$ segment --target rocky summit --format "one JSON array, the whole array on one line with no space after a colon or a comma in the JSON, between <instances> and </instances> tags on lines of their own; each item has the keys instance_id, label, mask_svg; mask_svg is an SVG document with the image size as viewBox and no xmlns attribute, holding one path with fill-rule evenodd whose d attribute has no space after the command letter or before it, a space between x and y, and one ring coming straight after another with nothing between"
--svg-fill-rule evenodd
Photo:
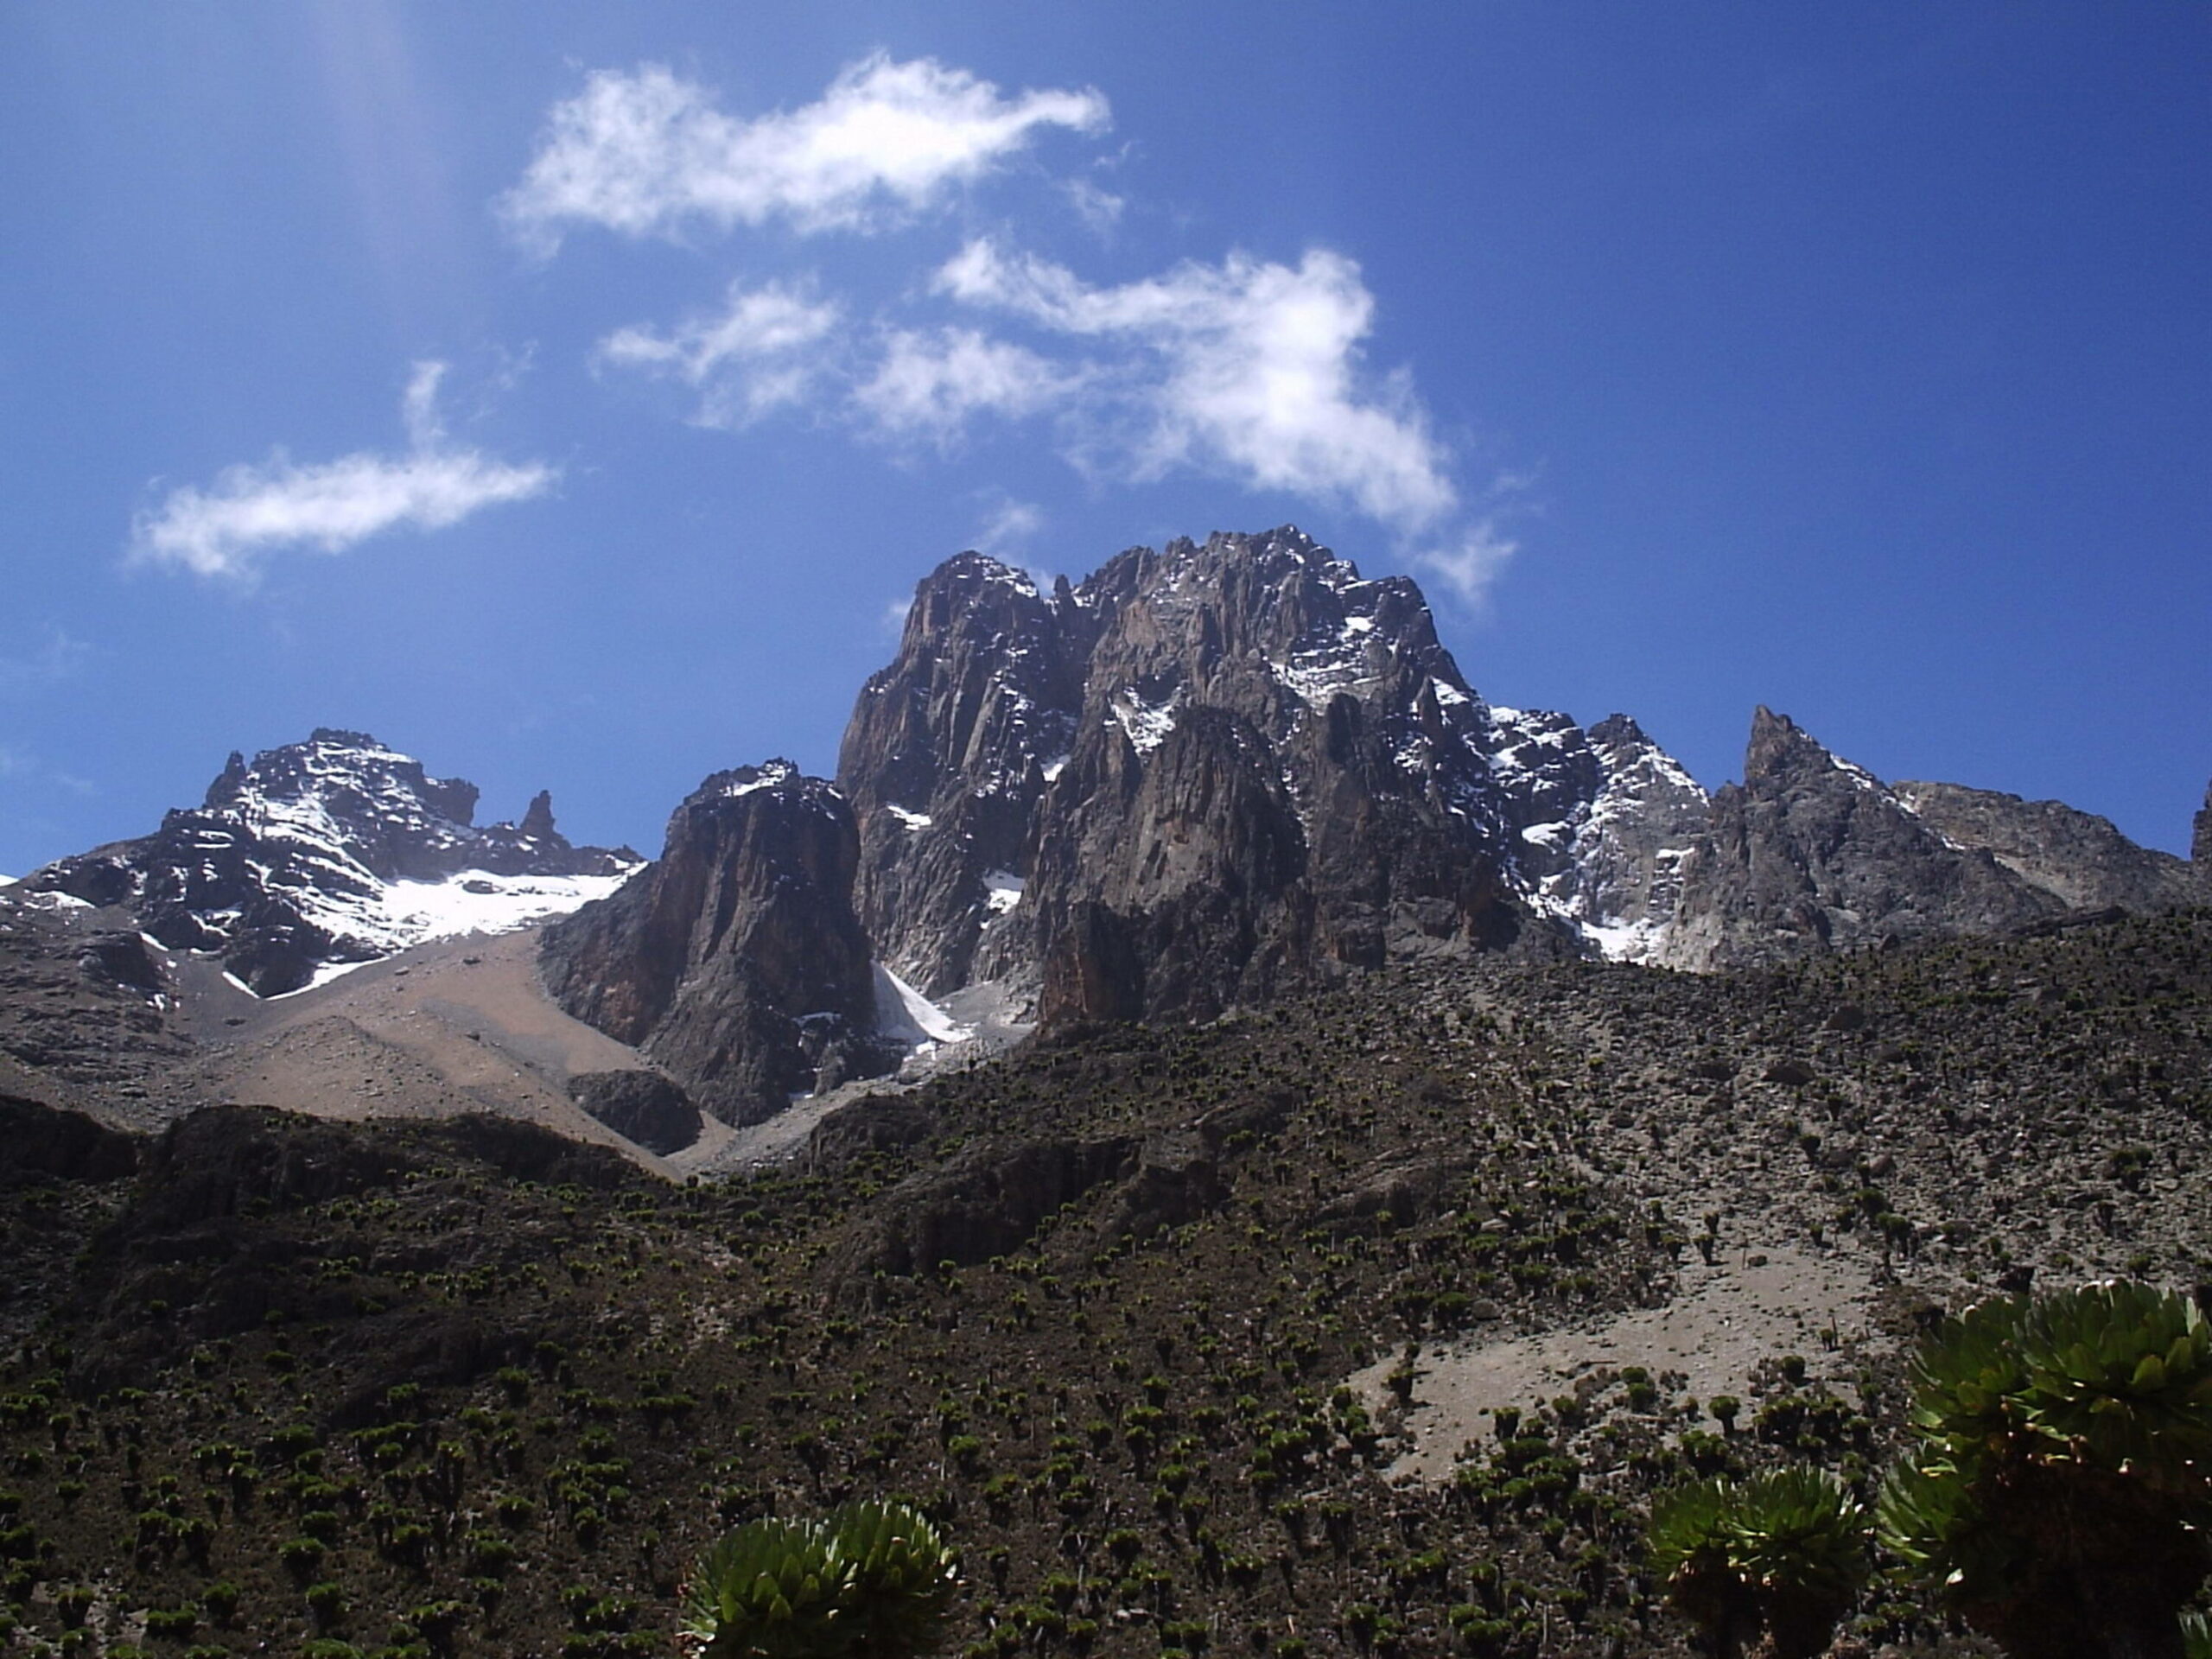
<instances>
[{"instance_id":1,"label":"rocky summit","mask_svg":"<svg viewBox=\"0 0 2212 1659\"><path fill-rule=\"evenodd\" d=\"M432 939L548 921L539 969L559 1009L634 1053L685 1102L647 1135L666 1143L694 1106L734 1127L774 1118L795 1099L1027 1034L1121 1020L1201 1020L1396 966L1503 953L1726 971L1833 950L2046 925L2113 909L2144 915L2203 900L2212 808L2198 817L2194 861L2137 847L2106 821L2065 806L1939 782L1885 783L1768 709L1754 715L1742 779L1711 796L1628 715L1595 722L1491 701L1462 672L1410 578L1376 578L1291 527L1125 550L1080 581L1052 584L975 551L948 559L918 583L895 657L860 690L830 782L780 760L714 773L673 814L660 858L569 844L540 794L518 822L475 826L476 791L357 733L333 730L227 765L198 808L170 812L159 830L35 871L22 888L94 910L110 975L156 998L187 995L202 962L260 998L284 996Z\"/></svg>"}]
</instances>

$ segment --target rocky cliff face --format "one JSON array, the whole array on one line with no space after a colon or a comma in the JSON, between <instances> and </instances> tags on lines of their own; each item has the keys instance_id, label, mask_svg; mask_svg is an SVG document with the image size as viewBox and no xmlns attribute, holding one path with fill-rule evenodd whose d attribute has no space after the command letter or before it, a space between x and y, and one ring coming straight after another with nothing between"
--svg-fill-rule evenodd
<instances>
[{"instance_id":1,"label":"rocky cliff face","mask_svg":"<svg viewBox=\"0 0 2212 1659\"><path fill-rule=\"evenodd\" d=\"M541 970L549 992L568 1013L643 1051L677 1079L697 1104L734 1124L757 1121L783 1109L793 1095L882 1068L874 1041L874 989L868 941L850 906L861 849L851 808L834 788L779 760L712 775L671 816L663 855L614 894L544 930Z\"/></svg>"},{"instance_id":2,"label":"rocky cliff face","mask_svg":"<svg viewBox=\"0 0 2212 1659\"><path fill-rule=\"evenodd\" d=\"M2196 815L2193 826L2192 861L2197 866L2200 880L2212 880L2212 786L2208 786L2204 807Z\"/></svg>"},{"instance_id":3,"label":"rocky cliff face","mask_svg":"<svg viewBox=\"0 0 2212 1659\"><path fill-rule=\"evenodd\" d=\"M858 816L861 851L854 906L886 963L925 994L939 996L967 982L982 936L1010 909L1028 861L1041 798L1071 751L1083 698L1084 665L1096 632L1091 609L1076 603L1065 585L1045 596L1026 574L970 552L944 563L917 588L897 658L863 687L842 741L837 781Z\"/></svg>"},{"instance_id":4,"label":"rocky cliff face","mask_svg":"<svg viewBox=\"0 0 2212 1659\"><path fill-rule=\"evenodd\" d=\"M944 564L918 588L897 660L868 683L848 729L838 774L861 823L861 914L888 962L934 995L984 979L1014 988L1050 1020L1202 1014L1297 983L1422 956L1497 947L1521 939L1637 955L1671 908L1674 868L1705 801L1695 784L1625 720L1587 734L1563 716L1491 709L1440 645L1418 588L1402 577L1372 582L1294 529L1126 551L1080 584L1043 594L1026 575L972 553Z\"/></svg>"},{"instance_id":5,"label":"rocky cliff face","mask_svg":"<svg viewBox=\"0 0 2212 1659\"><path fill-rule=\"evenodd\" d=\"M1423 954L1506 945L1532 923L1507 887L1510 812L1484 754L1485 711L1438 641L1417 588L1402 577L1371 582L1294 530L1124 553L1075 591L1100 617L1073 753L1047 795L1037 839L1027 944L1044 974L1043 1019L1207 1014L1306 981Z\"/></svg>"},{"instance_id":6,"label":"rocky cliff face","mask_svg":"<svg viewBox=\"0 0 2212 1659\"><path fill-rule=\"evenodd\" d=\"M2191 902L2200 895L2190 861L2133 844L2107 819L2051 801L2026 801L2017 796L1939 783L1901 782L1892 787L1897 798L1948 842L1962 848L1986 850L2006 868L2075 911L2117 908L2144 913Z\"/></svg>"},{"instance_id":7,"label":"rocky cliff face","mask_svg":"<svg viewBox=\"0 0 2212 1659\"><path fill-rule=\"evenodd\" d=\"M617 885L640 861L626 849L575 848L555 830L549 796L537 796L521 823L473 824L478 790L466 780L430 779L420 763L362 734L321 728L305 742L259 753L251 764L234 753L199 808L170 811L156 834L58 861L24 879L25 889L61 893L96 906L121 906L167 948L219 956L229 972L259 995L296 990L327 965L369 961L442 933L514 924L565 911Z\"/></svg>"},{"instance_id":8,"label":"rocky cliff face","mask_svg":"<svg viewBox=\"0 0 2212 1659\"><path fill-rule=\"evenodd\" d=\"M1713 799L1709 828L1683 862L1676 919L1657 957L1668 965L1705 970L1759 964L1815 951L1945 933L1997 931L2062 914L2067 901L2005 866L1988 849L1955 843L1866 770L1838 759L1787 718L1761 708L1754 717L1742 784L1726 786Z\"/></svg>"}]
</instances>

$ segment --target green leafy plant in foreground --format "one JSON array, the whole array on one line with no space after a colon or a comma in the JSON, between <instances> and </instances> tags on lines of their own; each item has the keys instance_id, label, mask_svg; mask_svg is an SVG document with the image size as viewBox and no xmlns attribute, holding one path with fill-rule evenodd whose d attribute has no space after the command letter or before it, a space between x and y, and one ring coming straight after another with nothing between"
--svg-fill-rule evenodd
<instances>
[{"instance_id":1,"label":"green leafy plant in foreground","mask_svg":"<svg viewBox=\"0 0 2212 1659\"><path fill-rule=\"evenodd\" d=\"M1661 1495L1653 1506L1649 1538L1653 1568L1675 1605L1705 1630L1719 1659L1737 1659L1763 1627L1769 1634L1774 1659L1806 1659L1824 1650L1868 1572L1864 1514L1847 1486L1827 1471L1790 1467L1736 1480L1723 1477L1693 1483Z\"/></svg>"},{"instance_id":2,"label":"green leafy plant in foreground","mask_svg":"<svg viewBox=\"0 0 2212 1659\"><path fill-rule=\"evenodd\" d=\"M2038 1296L1990 1300L1938 1328L1913 1360L1915 1447L1887 1478L1877 1508L1883 1541L1922 1573L1940 1581L1967 1619L2018 1659L2183 1659L2182 1610L2212 1567L2205 1528L2212 1522L2212 1329L2188 1299L2136 1283L2116 1282Z\"/></svg>"},{"instance_id":3,"label":"green leafy plant in foreground","mask_svg":"<svg viewBox=\"0 0 2212 1659\"><path fill-rule=\"evenodd\" d=\"M700 1559L686 1584L683 1641L687 1651L709 1659L908 1659L931 1651L941 1637L945 1609L958 1576L951 1551L928 1521L906 1503L867 1502L846 1505L823 1520L756 1520L729 1533Z\"/></svg>"}]
</instances>

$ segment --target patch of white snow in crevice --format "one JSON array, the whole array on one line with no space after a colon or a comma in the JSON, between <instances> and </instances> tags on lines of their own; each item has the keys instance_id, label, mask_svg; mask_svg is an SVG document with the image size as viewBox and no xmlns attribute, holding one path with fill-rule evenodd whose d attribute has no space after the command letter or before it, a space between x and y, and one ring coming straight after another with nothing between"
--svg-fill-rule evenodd
<instances>
[{"instance_id":1,"label":"patch of white snow in crevice","mask_svg":"<svg viewBox=\"0 0 2212 1659\"><path fill-rule=\"evenodd\" d=\"M967 1040L974 1035L973 1028L957 1024L946 1013L880 963L874 964L877 1034L918 1049Z\"/></svg>"},{"instance_id":2,"label":"patch of white snow in crevice","mask_svg":"<svg viewBox=\"0 0 2212 1659\"><path fill-rule=\"evenodd\" d=\"M1071 757L1069 753L1064 752L1041 765L1040 770L1042 777L1047 784L1056 781L1065 769Z\"/></svg>"},{"instance_id":3,"label":"patch of white snow in crevice","mask_svg":"<svg viewBox=\"0 0 2212 1659\"><path fill-rule=\"evenodd\" d=\"M1175 726L1184 690L1179 686L1163 703L1148 703L1140 696L1135 687L1126 688L1113 702L1107 719L1121 727L1140 754L1147 755L1157 749Z\"/></svg>"},{"instance_id":4,"label":"patch of white snow in crevice","mask_svg":"<svg viewBox=\"0 0 2212 1659\"><path fill-rule=\"evenodd\" d=\"M1672 921L1647 918L1635 922L1580 922L1580 932L1607 962L1647 964L1656 960L1672 931Z\"/></svg>"},{"instance_id":5,"label":"patch of white snow in crevice","mask_svg":"<svg viewBox=\"0 0 2212 1659\"><path fill-rule=\"evenodd\" d=\"M327 962L318 966L305 984L291 991L277 994L264 1000L270 1001L285 1000L308 994L372 963L366 961ZM226 972L225 978L232 978Z\"/></svg>"},{"instance_id":6,"label":"patch of white snow in crevice","mask_svg":"<svg viewBox=\"0 0 2212 1659\"><path fill-rule=\"evenodd\" d=\"M1022 877L1002 869L985 872L982 878L988 910L994 915L1003 914L1014 909L1019 903L1026 889L1026 883Z\"/></svg>"},{"instance_id":7,"label":"patch of white snow in crevice","mask_svg":"<svg viewBox=\"0 0 2212 1659\"><path fill-rule=\"evenodd\" d=\"M1856 787L1867 791L1887 796L1892 799L1901 798L1887 789L1871 772L1852 761L1832 754L1828 757L1837 771L1841 772Z\"/></svg>"},{"instance_id":8,"label":"patch of white snow in crevice","mask_svg":"<svg viewBox=\"0 0 2212 1659\"><path fill-rule=\"evenodd\" d=\"M884 810L900 823L906 829L911 831L926 829L931 826L933 820L930 815L913 811L898 805L887 804Z\"/></svg>"}]
</instances>

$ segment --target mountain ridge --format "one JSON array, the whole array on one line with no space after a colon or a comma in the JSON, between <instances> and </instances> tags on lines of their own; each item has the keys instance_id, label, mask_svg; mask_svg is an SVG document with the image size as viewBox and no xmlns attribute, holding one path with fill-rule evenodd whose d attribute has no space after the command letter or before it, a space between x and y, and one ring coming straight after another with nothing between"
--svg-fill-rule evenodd
<instances>
[{"instance_id":1,"label":"mountain ridge","mask_svg":"<svg viewBox=\"0 0 2212 1659\"><path fill-rule=\"evenodd\" d=\"M161 950L211 959L256 995L283 995L438 934L547 919L541 973L560 1007L642 1053L728 1123L772 1118L792 1100L945 1052L986 1027L999 1035L1122 1020L1202 1020L1398 964L1501 951L1720 971L1949 933L2015 930L2107 908L2145 912L2202 901L2211 863L2139 849L2094 814L1955 785L1882 782L1769 709L1754 713L1742 779L1710 795L1626 714L1593 723L1489 701L1461 671L1412 579L1375 578L1289 525L1122 550L1081 581L1051 583L974 550L953 556L920 579L894 655L857 694L833 784L780 761L714 774L674 813L661 857L569 845L541 794L518 822L475 826L476 791L357 733L334 729L225 766L200 807L169 812L160 830L33 871L22 890L126 912ZM165 995L162 963L121 961L110 969ZM2212 842L2212 803L2196 825L2201 851Z\"/></svg>"}]
</instances>

